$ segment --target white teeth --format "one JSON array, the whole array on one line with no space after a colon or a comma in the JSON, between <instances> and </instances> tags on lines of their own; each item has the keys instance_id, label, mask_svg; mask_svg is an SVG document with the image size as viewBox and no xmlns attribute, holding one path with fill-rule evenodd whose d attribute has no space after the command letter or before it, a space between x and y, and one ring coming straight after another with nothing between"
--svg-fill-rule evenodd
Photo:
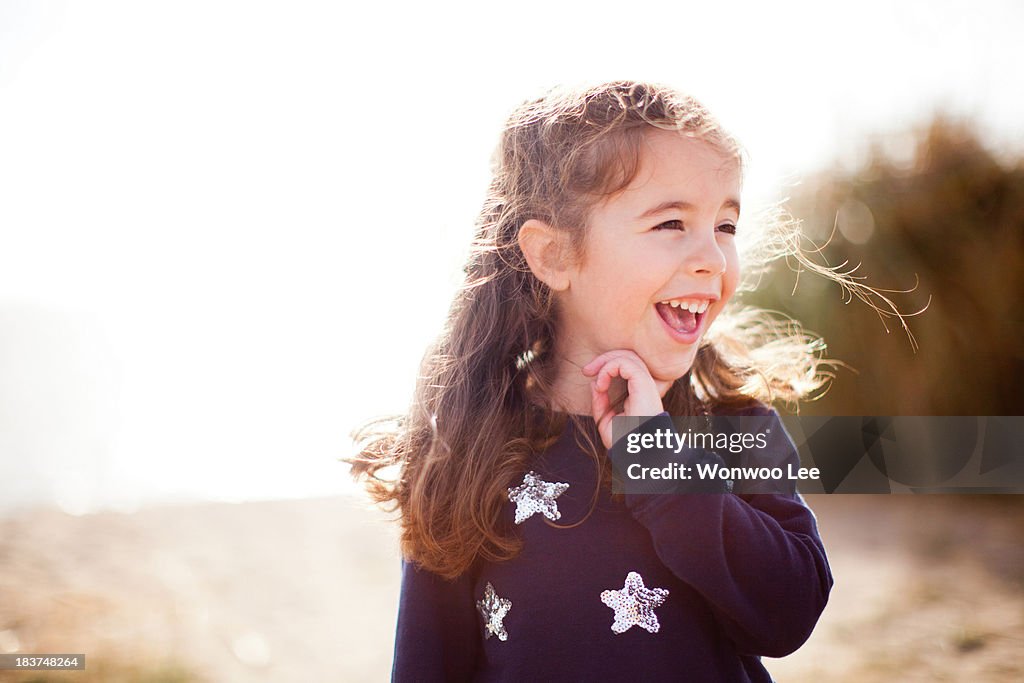
<instances>
[{"instance_id":1,"label":"white teeth","mask_svg":"<svg viewBox=\"0 0 1024 683\"><path fill-rule=\"evenodd\" d=\"M678 300L669 300L658 302L675 308L681 308L695 314L700 314L705 312L709 307L711 302L707 300L689 300L685 301L676 299Z\"/></svg>"}]
</instances>

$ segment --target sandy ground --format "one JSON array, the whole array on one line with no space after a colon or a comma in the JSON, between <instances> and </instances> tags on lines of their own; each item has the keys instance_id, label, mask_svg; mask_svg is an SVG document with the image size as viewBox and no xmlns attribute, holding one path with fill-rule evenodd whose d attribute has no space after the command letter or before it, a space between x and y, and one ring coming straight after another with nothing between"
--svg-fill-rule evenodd
<instances>
[{"instance_id":1,"label":"sandy ground","mask_svg":"<svg viewBox=\"0 0 1024 683\"><path fill-rule=\"evenodd\" d=\"M158 507L129 514L107 513L75 517L51 510L32 510L0 520L0 652L79 652L88 655L86 672L0 672L0 681L386 681L390 668L399 568L394 529L382 514L349 497L298 501ZM1017 497L811 496L837 581L828 607L809 643L788 658L764 660L778 681L1024 681L1024 499Z\"/></svg>"}]
</instances>

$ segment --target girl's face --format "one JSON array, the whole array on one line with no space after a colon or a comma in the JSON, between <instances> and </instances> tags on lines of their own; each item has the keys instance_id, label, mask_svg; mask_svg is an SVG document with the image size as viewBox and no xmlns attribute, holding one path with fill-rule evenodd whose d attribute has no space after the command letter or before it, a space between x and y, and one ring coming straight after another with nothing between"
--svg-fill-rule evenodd
<instances>
[{"instance_id":1,"label":"girl's face","mask_svg":"<svg viewBox=\"0 0 1024 683\"><path fill-rule=\"evenodd\" d=\"M570 270L568 288L560 293L561 327L558 338L564 354L582 364L601 353L618 349L632 349L643 360L655 381L674 381L690 370L703 335L734 293L739 279L739 264L734 235L739 217L740 168L706 144L671 132L654 129L644 137L639 174L624 191L599 204L591 211L583 256Z\"/></svg>"}]
</instances>

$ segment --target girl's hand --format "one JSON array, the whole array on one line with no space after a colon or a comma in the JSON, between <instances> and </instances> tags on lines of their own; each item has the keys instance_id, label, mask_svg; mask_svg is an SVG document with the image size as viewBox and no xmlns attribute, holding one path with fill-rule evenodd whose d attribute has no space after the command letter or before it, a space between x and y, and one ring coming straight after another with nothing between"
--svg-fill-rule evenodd
<instances>
[{"instance_id":1,"label":"girl's hand","mask_svg":"<svg viewBox=\"0 0 1024 683\"><path fill-rule=\"evenodd\" d=\"M596 357L582 368L583 373L594 378L591 383L593 415L605 447L610 449L612 445L612 418L616 416L654 416L664 411L661 396L671 383L665 382L655 382L646 365L634 351L622 349L607 352ZM625 381L627 394L621 411L614 410L609 393L613 377L619 377Z\"/></svg>"}]
</instances>

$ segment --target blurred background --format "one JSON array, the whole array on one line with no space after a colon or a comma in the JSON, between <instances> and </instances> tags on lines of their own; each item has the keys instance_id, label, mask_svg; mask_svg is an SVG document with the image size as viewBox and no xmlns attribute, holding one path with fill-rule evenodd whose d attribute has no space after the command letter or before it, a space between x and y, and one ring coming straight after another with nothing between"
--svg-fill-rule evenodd
<instances>
[{"instance_id":1,"label":"blurred background","mask_svg":"<svg viewBox=\"0 0 1024 683\"><path fill-rule=\"evenodd\" d=\"M779 266L747 300L788 314L822 336L830 347L826 354L847 364L837 369L835 380L819 399L803 406L801 413L827 415L1021 415L1024 408L1024 314L1018 305L1024 295L1024 170L1020 150L983 134L971 117L941 109L922 121L866 139L864 160L849 169L834 163L807 175L786 204L791 214L803 222L806 250L821 248L811 259L863 279L858 282L883 290L871 299L886 315L881 315L827 279ZM887 297L904 316L902 322L881 296Z\"/></svg>"},{"instance_id":2,"label":"blurred background","mask_svg":"<svg viewBox=\"0 0 1024 683\"><path fill-rule=\"evenodd\" d=\"M504 6L423 5L347 6L323 1L142 3L100 1L0 3L0 652L86 652L87 672L0 676L1 680L381 680L389 671L399 575L394 525L368 506L337 459L350 453L349 430L370 417L405 410L422 350L438 331L458 280L502 120L517 103L555 83L629 77L667 82L693 93L717 115L750 152L743 214L780 202L798 218L826 264L854 266L897 304L913 336L823 279L778 264L745 300L792 316L828 342L828 355L843 362L824 397L800 407L808 415L1020 415L1024 327L1018 305L1024 291L1024 94L1019 85L1024 8L1016 2L718 3L714 6L520 3ZM819 496L812 500L838 581L829 607L807 646L766 666L781 680L1019 680L1024 671L1024 507L1017 496Z\"/></svg>"}]
</instances>

